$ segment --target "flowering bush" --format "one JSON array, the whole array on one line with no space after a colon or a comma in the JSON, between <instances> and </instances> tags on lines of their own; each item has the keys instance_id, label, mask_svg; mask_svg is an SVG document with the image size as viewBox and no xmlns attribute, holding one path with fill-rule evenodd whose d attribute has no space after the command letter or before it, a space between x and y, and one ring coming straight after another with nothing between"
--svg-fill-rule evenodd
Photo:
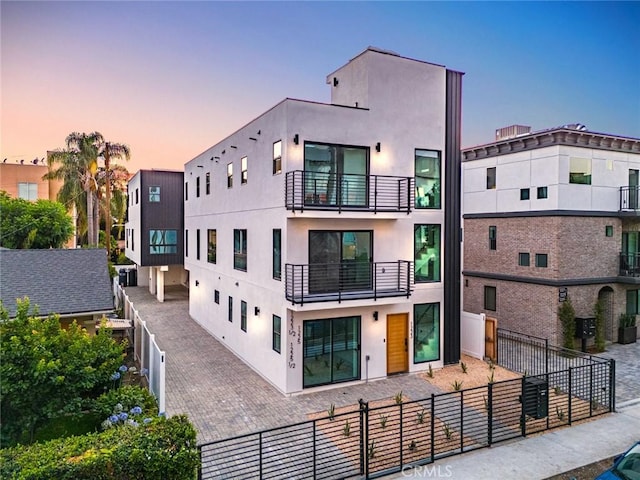
<instances>
[{"instance_id":1,"label":"flowering bush","mask_svg":"<svg viewBox=\"0 0 640 480\"><path fill-rule=\"evenodd\" d=\"M148 417L152 418L158 415L158 407L155 399L149 391L142 387L130 385L126 385L117 389L111 390L103 394L97 398L93 410L98 416L107 419L113 424L121 423L119 415L126 412L127 416L133 415L137 416L137 420L142 421L144 417ZM116 422L112 417L114 415L118 418ZM144 412L144 416L140 415ZM103 427L105 426L103 421Z\"/></svg>"}]
</instances>

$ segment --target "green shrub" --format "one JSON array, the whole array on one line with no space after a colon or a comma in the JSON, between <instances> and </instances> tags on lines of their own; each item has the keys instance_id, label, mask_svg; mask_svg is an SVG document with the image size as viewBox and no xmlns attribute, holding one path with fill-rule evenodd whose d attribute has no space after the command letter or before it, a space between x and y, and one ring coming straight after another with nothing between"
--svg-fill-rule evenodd
<instances>
[{"instance_id":1,"label":"green shrub","mask_svg":"<svg viewBox=\"0 0 640 480\"><path fill-rule=\"evenodd\" d=\"M58 439L43 443L4 449L0 451L0 477L4 480L43 480L47 479L68 480L108 480L112 479L179 480L194 479L199 459L196 444L196 431L185 416L179 415L168 419L159 416L151 423L137 427L129 426L81 436Z\"/></svg>"},{"instance_id":2,"label":"green shrub","mask_svg":"<svg viewBox=\"0 0 640 480\"><path fill-rule=\"evenodd\" d=\"M564 302L562 302L558 310L558 316L560 320L562 331L563 347L571 350L574 348L575 326L575 311L572 305L571 299L567 296Z\"/></svg>"},{"instance_id":3,"label":"green shrub","mask_svg":"<svg viewBox=\"0 0 640 480\"><path fill-rule=\"evenodd\" d=\"M101 395L96 400L93 410L103 420L115 412L115 408L118 403L121 407L121 411L130 411L133 407L137 406L141 407L145 415L155 417L158 413L158 407L154 396L146 389L142 387L133 385L126 385L119 388L111 390Z\"/></svg>"}]
</instances>

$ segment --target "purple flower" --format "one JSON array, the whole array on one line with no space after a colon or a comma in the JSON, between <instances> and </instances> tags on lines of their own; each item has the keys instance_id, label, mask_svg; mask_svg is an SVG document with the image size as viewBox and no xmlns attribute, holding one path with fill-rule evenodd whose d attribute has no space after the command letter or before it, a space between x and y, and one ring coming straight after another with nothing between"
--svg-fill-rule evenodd
<instances>
[{"instance_id":1,"label":"purple flower","mask_svg":"<svg viewBox=\"0 0 640 480\"><path fill-rule=\"evenodd\" d=\"M152 419L147 417L147 419L146 417L143 421L144 424L149 424L152 420Z\"/></svg>"},{"instance_id":2,"label":"purple flower","mask_svg":"<svg viewBox=\"0 0 640 480\"><path fill-rule=\"evenodd\" d=\"M122 365L119 367L119 371L123 373L127 372L128 368L126 365Z\"/></svg>"},{"instance_id":3,"label":"purple flower","mask_svg":"<svg viewBox=\"0 0 640 480\"><path fill-rule=\"evenodd\" d=\"M140 375L142 376L146 376L148 373L148 369L146 368L142 368L140 371Z\"/></svg>"},{"instance_id":4,"label":"purple flower","mask_svg":"<svg viewBox=\"0 0 640 480\"><path fill-rule=\"evenodd\" d=\"M128 416L129 415L125 412L121 412L118 416L120 420L124 421L123 422L127 420Z\"/></svg>"},{"instance_id":5,"label":"purple flower","mask_svg":"<svg viewBox=\"0 0 640 480\"><path fill-rule=\"evenodd\" d=\"M116 423L120 420L119 419L118 415L112 415L107 419L112 423Z\"/></svg>"},{"instance_id":6,"label":"purple flower","mask_svg":"<svg viewBox=\"0 0 640 480\"><path fill-rule=\"evenodd\" d=\"M135 420L129 419L128 421L127 419L127 424L133 426L133 427L137 427L140 425Z\"/></svg>"},{"instance_id":7,"label":"purple flower","mask_svg":"<svg viewBox=\"0 0 640 480\"><path fill-rule=\"evenodd\" d=\"M142 412L142 408L138 406L134 406L130 411L131 414L141 414Z\"/></svg>"},{"instance_id":8,"label":"purple flower","mask_svg":"<svg viewBox=\"0 0 640 480\"><path fill-rule=\"evenodd\" d=\"M111 380L115 381L119 379L120 379L121 375L120 372L116 372L111 375Z\"/></svg>"}]
</instances>

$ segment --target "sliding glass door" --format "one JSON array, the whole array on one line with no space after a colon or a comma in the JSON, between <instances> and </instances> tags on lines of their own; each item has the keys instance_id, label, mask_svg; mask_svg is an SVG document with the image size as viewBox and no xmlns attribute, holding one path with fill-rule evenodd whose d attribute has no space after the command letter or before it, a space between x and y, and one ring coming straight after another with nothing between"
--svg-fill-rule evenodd
<instances>
[{"instance_id":1,"label":"sliding glass door","mask_svg":"<svg viewBox=\"0 0 640 480\"><path fill-rule=\"evenodd\" d=\"M303 348L304 353L303 364L303 384L305 388L314 386L360 379L360 316L304 321Z\"/></svg>"},{"instance_id":2,"label":"sliding glass door","mask_svg":"<svg viewBox=\"0 0 640 480\"><path fill-rule=\"evenodd\" d=\"M309 231L309 293L313 294L360 290L370 290L372 286L372 231Z\"/></svg>"}]
</instances>

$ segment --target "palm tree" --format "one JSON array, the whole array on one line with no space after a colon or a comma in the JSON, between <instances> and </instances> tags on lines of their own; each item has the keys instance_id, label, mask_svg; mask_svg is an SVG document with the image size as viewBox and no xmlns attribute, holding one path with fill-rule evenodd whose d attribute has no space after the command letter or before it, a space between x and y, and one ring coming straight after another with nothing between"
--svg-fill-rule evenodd
<instances>
[{"instance_id":1,"label":"palm tree","mask_svg":"<svg viewBox=\"0 0 640 480\"><path fill-rule=\"evenodd\" d=\"M98 231L96 227L97 199L97 181L96 177L99 148L105 142L102 136L98 131L89 134L73 132L65 138L66 149L59 149L48 153L48 163L51 170L43 177L49 179L59 179L64 182L57 199L69 206L74 205L78 212L82 212L80 201L84 195L86 202L86 221L89 245L98 245ZM54 165L58 168L51 169Z\"/></svg>"},{"instance_id":2,"label":"palm tree","mask_svg":"<svg viewBox=\"0 0 640 480\"><path fill-rule=\"evenodd\" d=\"M110 254L111 226L111 194L113 187L115 176L113 175L110 163L111 159L122 158L128 160L130 157L130 151L128 145L102 141L100 148L100 155L104 158L105 164L106 206L106 217L105 236L107 252Z\"/></svg>"}]
</instances>

